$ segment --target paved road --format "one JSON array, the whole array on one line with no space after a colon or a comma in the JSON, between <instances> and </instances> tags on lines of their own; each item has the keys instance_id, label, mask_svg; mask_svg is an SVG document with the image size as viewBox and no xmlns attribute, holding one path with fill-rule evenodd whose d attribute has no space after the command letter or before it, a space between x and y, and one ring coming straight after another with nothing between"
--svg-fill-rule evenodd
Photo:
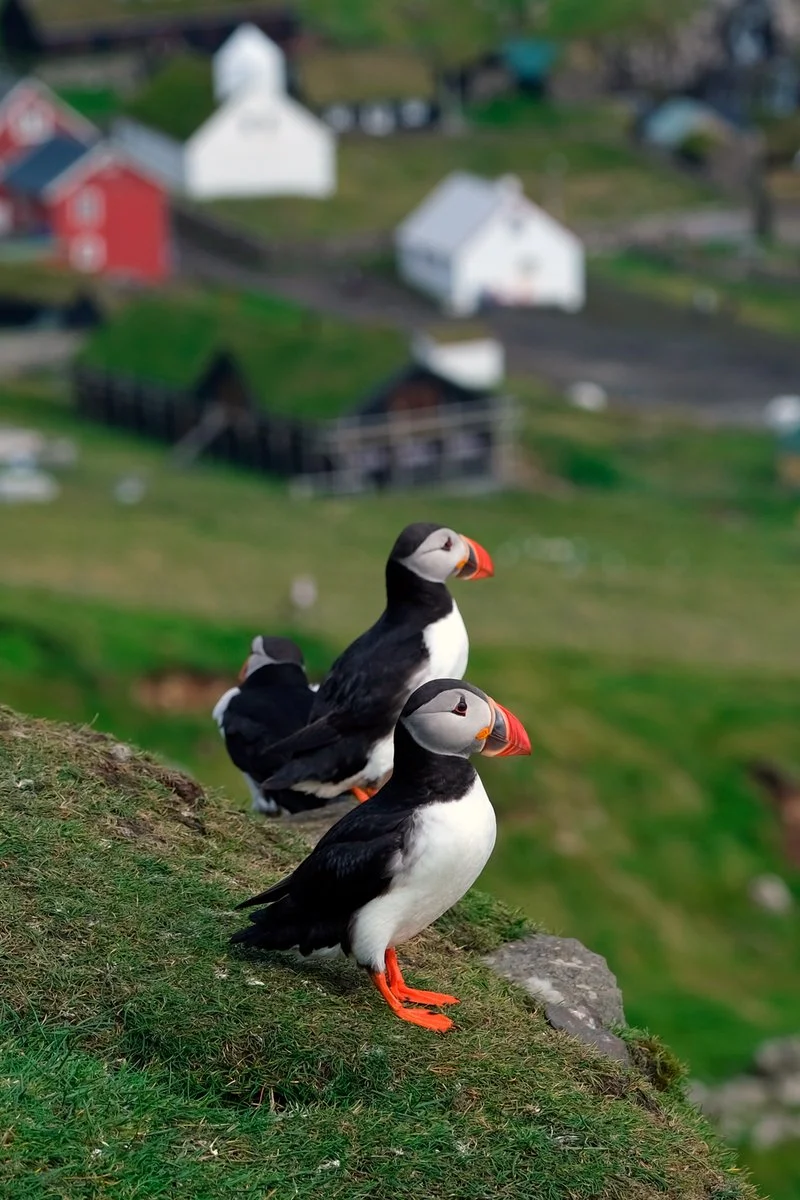
<instances>
[{"instance_id":1,"label":"paved road","mask_svg":"<svg viewBox=\"0 0 800 1200\"><path fill-rule=\"evenodd\" d=\"M585 378L602 384L617 401L636 406L664 406L685 409L705 420L730 424L759 424L764 404L778 393L800 393L800 345L734 325L727 319L688 313L596 283L585 311L576 317L537 310L499 310L484 318L506 345L510 373L535 375L560 388ZM268 289L316 308L354 320L392 325L408 331L437 319L436 309L393 282L369 278L359 292L347 291L332 273L249 269L183 245L181 255L183 270L202 278Z\"/></svg>"}]
</instances>

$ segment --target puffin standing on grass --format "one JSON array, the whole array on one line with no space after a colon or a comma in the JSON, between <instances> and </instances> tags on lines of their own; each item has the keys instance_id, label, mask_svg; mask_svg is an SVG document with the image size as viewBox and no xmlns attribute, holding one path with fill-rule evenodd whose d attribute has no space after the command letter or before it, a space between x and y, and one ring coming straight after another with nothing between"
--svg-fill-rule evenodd
<instances>
[{"instance_id":1,"label":"puffin standing on grass","mask_svg":"<svg viewBox=\"0 0 800 1200\"><path fill-rule=\"evenodd\" d=\"M532 747L520 720L476 687L456 679L439 679L418 688L405 705L395 733L395 768L391 779L375 798L348 813L334 825L290 876L238 907L265 906L250 914L251 925L233 935L232 942L267 950L298 950L303 955L345 953L365 969L393 1012L403 1020L442 1033L453 1025L449 1018L408 1005L436 1006L458 1003L452 995L413 989L404 982L394 947L419 933L458 901L479 876L494 847L496 828L494 811L469 755L528 755Z\"/></svg>"},{"instance_id":2,"label":"puffin standing on grass","mask_svg":"<svg viewBox=\"0 0 800 1200\"><path fill-rule=\"evenodd\" d=\"M259 635L253 639L250 653L240 672L239 686L229 689L216 704L212 715L220 730L230 758L243 774L251 794L255 811L271 815L287 812L292 813L316 807L325 802L318 798L289 790L264 790L260 782L270 764L265 749L270 741L277 742L304 727L308 721L315 690L308 682L301 649L289 639ZM258 761L254 755L258 747Z\"/></svg>"},{"instance_id":3,"label":"puffin standing on grass","mask_svg":"<svg viewBox=\"0 0 800 1200\"><path fill-rule=\"evenodd\" d=\"M351 790L360 801L372 796L392 769L394 729L405 702L414 690L431 679L463 677L468 661L469 642L464 622L445 582L450 578L481 579L494 575L490 555L476 542L448 528L432 523L410 524L397 539L386 564L386 608L376 623L337 658L313 701L308 726L281 743L264 747L271 763L282 760L281 768L261 771L267 788L290 788L328 800Z\"/></svg>"}]
</instances>

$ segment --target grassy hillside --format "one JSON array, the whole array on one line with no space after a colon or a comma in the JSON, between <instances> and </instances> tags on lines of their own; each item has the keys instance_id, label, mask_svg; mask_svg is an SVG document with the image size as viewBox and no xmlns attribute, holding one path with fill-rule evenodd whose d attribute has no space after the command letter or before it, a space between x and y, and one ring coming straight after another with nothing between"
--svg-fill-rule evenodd
<instances>
[{"instance_id":1,"label":"grassy hillside","mask_svg":"<svg viewBox=\"0 0 800 1200\"><path fill-rule=\"evenodd\" d=\"M215 1198L276 1195L386 1198L409 1193L474 1200L531 1193L553 1200L612 1199L736 1200L753 1194L676 1089L658 1094L641 1073L626 1071L550 1029L522 996L490 975L469 949L488 945L514 920L494 911L488 929L472 916L469 902L439 930L417 939L404 956L415 979L452 985L461 997L456 1031L444 1039L402 1025L390 1016L361 974L347 965L299 968L273 956L247 960L229 956L225 939L241 919L230 912L238 899L291 867L303 850L296 834L233 814L187 779L94 733L26 721L4 708L0 712L0 818L3 834L0 1006L0 1119L8 1130L0 1154L0 1181L9 1200L49 1196L130 1198L174 1193Z\"/></svg>"},{"instance_id":2,"label":"grassy hillside","mask_svg":"<svg viewBox=\"0 0 800 1200\"><path fill-rule=\"evenodd\" d=\"M485 885L556 932L578 936L607 956L624 989L629 1018L662 1034L703 1079L721 1078L743 1068L760 1039L796 1031L800 981L800 921L756 910L747 899L748 882L760 872L779 872L800 898L800 879L785 866L772 817L747 782L744 763L763 755L797 770L800 660L795 617L800 601L800 502L774 484L770 438L743 432L688 430L666 419L573 413L546 396L523 394L523 472L538 490L502 496L461 497L423 494L303 501L262 479L207 466L183 475L166 470L160 449L72 419L61 396L31 388L0 396L0 417L79 435L83 456L56 506L3 511L3 581L0 587L0 692L7 703L44 715L90 721L189 766L243 808L246 798L209 719L209 688L191 705L166 712L144 702L140 684L155 673L186 667L210 675L210 696L231 682L253 632L295 629L316 673L380 611L382 562L396 531L409 520L439 518L481 540L495 555L498 576L489 583L453 585L472 637L471 677L521 714L532 734L534 758L491 772L490 790L501 816L499 842ZM305 571L316 575L321 593L317 607L299 623L287 603L290 580ZM110 498L115 479L134 470L147 477L150 492L138 508L116 509ZM794 1185L773 1186L771 1161L761 1165L775 1200L794 1200Z\"/></svg>"},{"instance_id":3,"label":"grassy hillside","mask_svg":"<svg viewBox=\"0 0 800 1200\"><path fill-rule=\"evenodd\" d=\"M700 205L714 196L708 186L641 158L629 145L622 113L603 104L592 110L561 109L516 98L497 102L473 114L468 137L425 135L340 139L338 151L338 185L336 195L324 201L296 198L217 201L210 207L224 218L240 222L270 238L298 239L361 233L388 233L451 170L462 169L493 177L508 173L518 174L531 198L557 210L569 223L618 219Z\"/></svg>"},{"instance_id":4,"label":"grassy hillside","mask_svg":"<svg viewBox=\"0 0 800 1200\"><path fill-rule=\"evenodd\" d=\"M788 270L785 280L749 279L735 249L720 247L706 252L701 259L699 251L696 269L676 265L657 254L634 250L596 258L592 266L595 273L635 292L665 300L680 307L689 307L699 292L715 291L718 308L740 322L769 332L791 337L800 336L800 299L796 282ZM775 266L788 268L793 256L790 248L782 247L773 254Z\"/></svg>"}]
</instances>

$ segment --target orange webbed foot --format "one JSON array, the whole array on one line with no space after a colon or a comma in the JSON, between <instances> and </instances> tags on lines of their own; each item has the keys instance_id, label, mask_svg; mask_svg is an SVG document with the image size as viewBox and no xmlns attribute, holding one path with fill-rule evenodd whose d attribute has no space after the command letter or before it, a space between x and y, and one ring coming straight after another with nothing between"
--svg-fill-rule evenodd
<instances>
[{"instance_id":1,"label":"orange webbed foot","mask_svg":"<svg viewBox=\"0 0 800 1200\"><path fill-rule=\"evenodd\" d=\"M362 803L373 797L379 789L370 787L368 788L361 788L355 787L351 789L352 794L359 803Z\"/></svg>"},{"instance_id":2,"label":"orange webbed foot","mask_svg":"<svg viewBox=\"0 0 800 1200\"><path fill-rule=\"evenodd\" d=\"M448 1032L453 1026L453 1022L443 1014L420 1011L405 1007L391 989L384 972L370 972L371 979L396 1016L401 1019L425 1029L440 1033Z\"/></svg>"},{"instance_id":3,"label":"orange webbed foot","mask_svg":"<svg viewBox=\"0 0 800 1200\"><path fill-rule=\"evenodd\" d=\"M408 987L403 978L397 958L396 952L391 946L385 953L386 973L390 989L399 1000L417 1004L436 1006L458 1004L459 999L449 994L422 990Z\"/></svg>"}]
</instances>

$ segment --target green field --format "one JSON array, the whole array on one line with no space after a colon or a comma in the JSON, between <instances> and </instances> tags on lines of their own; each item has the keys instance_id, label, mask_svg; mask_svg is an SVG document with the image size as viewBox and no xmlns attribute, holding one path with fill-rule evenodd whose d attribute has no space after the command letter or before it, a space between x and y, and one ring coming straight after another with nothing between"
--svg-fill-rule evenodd
<instances>
[{"instance_id":1,"label":"green field","mask_svg":"<svg viewBox=\"0 0 800 1200\"><path fill-rule=\"evenodd\" d=\"M595 274L623 287L685 308L691 306L699 292L715 291L718 310L742 323L768 332L795 338L800 335L800 295L796 281L790 278L775 281L747 278L745 266L736 269L736 250L720 247L715 253L707 251L696 266L674 264L657 254L634 250L595 258L592 265ZM788 265L792 251L785 246L773 251L775 259Z\"/></svg>"},{"instance_id":2,"label":"green field","mask_svg":"<svg viewBox=\"0 0 800 1200\"><path fill-rule=\"evenodd\" d=\"M319 500L290 499L283 486L216 467L170 473L159 449L99 428L76 426L62 398L35 386L3 397L0 416L79 435L83 454L57 506L3 511L3 582L0 588L0 686L4 700L26 711L92 721L194 770L244 808L245 796L208 717L208 703L176 714L146 708L139 685L152 672L189 667L211 673L222 691L254 632L294 629L307 646L314 673L375 616L381 607L381 564L397 530L409 520L437 518L481 540L495 555L498 575L489 583L454 585L473 640L470 676L521 715L532 736L534 756L485 773L500 814L501 839L483 884L552 930L576 936L607 956L622 985L630 1022L662 1034L701 1079L722 1078L742 1068L762 1038L796 1031L800 964L800 923L756 910L746 896L749 879L767 870L782 873L800 899L800 882L783 861L773 820L746 780L745 762L761 756L798 768L800 650L795 628L800 594L800 501L777 488L770 439L743 432L691 431L665 419L575 414L542 395L524 393L523 476L536 480L538 490L471 498L424 494ZM301 571L317 576L320 603L301 623L292 618L288 583ZM150 490L140 507L118 510L109 498L115 479L133 470L145 474ZM769 1156L762 1166L775 1200L794 1200L798 1183Z\"/></svg>"},{"instance_id":3,"label":"green field","mask_svg":"<svg viewBox=\"0 0 800 1200\"><path fill-rule=\"evenodd\" d=\"M709 188L666 167L657 167L638 156L628 143L623 117L613 106L599 105L595 111L574 111L517 99L496 102L471 117L473 124L468 136L400 135L384 138L341 138L337 194L325 201L300 198L216 201L209 207L221 217L242 224L271 239L297 240L358 234L388 234L449 171L461 169L492 177L513 173L520 177L528 195L571 223L620 220L650 212L661 212L704 204L715 196Z\"/></svg>"}]
</instances>

